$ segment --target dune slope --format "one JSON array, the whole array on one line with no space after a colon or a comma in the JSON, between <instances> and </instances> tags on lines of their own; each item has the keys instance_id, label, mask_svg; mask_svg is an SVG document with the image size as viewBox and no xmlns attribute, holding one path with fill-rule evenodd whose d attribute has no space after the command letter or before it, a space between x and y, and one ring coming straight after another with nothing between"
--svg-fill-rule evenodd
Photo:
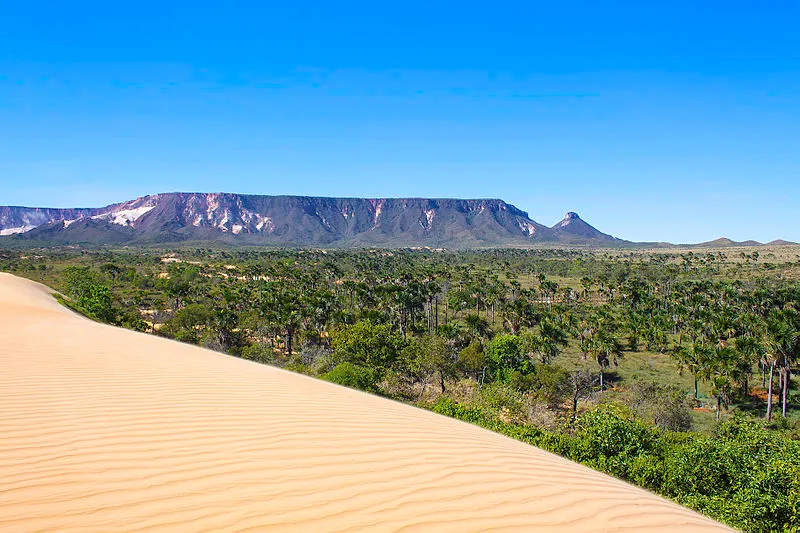
<instances>
[{"instance_id":1,"label":"dune slope","mask_svg":"<svg viewBox=\"0 0 800 533\"><path fill-rule=\"evenodd\" d=\"M352 531L482 531L486 530L557 531L709 531L726 529L693 512L634 487L514 440L432 413L276 369L151 336L93 323L60 307L43 286L5 274L0 275L0 531Z\"/></svg>"}]
</instances>

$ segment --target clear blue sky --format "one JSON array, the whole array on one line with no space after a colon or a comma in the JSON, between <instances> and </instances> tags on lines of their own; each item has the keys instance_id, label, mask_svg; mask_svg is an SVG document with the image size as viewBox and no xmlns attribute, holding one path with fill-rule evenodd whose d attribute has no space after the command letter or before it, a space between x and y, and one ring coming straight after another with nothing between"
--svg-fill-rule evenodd
<instances>
[{"instance_id":1,"label":"clear blue sky","mask_svg":"<svg viewBox=\"0 0 800 533\"><path fill-rule=\"evenodd\" d=\"M800 32L800 3L795 1L545 2L302 2L152 2L45 2L5 2L0 15L0 205L98 206L150 193L180 190L342 196L500 197L527 211L536 221L551 225L573 210L600 229L628 239L694 242L720 237L800 240Z\"/></svg>"}]
</instances>

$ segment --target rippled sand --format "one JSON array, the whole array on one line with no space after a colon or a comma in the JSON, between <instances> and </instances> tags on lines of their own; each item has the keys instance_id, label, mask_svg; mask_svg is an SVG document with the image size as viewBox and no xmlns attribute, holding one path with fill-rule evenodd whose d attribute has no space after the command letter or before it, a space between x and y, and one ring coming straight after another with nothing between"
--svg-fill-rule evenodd
<instances>
[{"instance_id":1,"label":"rippled sand","mask_svg":"<svg viewBox=\"0 0 800 533\"><path fill-rule=\"evenodd\" d=\"M0 530L16 532L47 531L384 531L701 531L723 530L722 526L654 495L522 443L436 414L298 375L151 336L93 323L62 308L42 285L0 273Z\"/></svg>"}]
</instances>

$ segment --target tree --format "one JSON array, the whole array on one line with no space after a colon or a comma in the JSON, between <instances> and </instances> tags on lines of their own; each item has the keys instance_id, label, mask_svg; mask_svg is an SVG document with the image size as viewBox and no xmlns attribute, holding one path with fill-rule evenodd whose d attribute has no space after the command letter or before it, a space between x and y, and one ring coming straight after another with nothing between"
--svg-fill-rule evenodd
<instances>
[{"instance_id":1,"label":"tree","mask_svg":"<svg viewBox=\"0 0 800 533\"><path fill-rule=\"evenodd\" d=\"M530 300L528 291L521 291L517 297L505 302L502 310L504 326L513 334L517 334L522 327L533 327L540 321L540 315L535 306Z\"/></svg>"},{"instance_id":2,"label":"tree","mask_svg":"<svg viewBox=\"0 0 800 533\"><path fill-rule=\"evenodd\" d=\"M168 278L159 281L161 286L165 289L167 293L174 301L173 309L179 309L184 303L186 299L190 294L200 275L198 267L194 265L181 265L177 263L171 263L168 268Z\"/></svg>"},{"instance_id":3,"label":"tree","mask_svg":"<svg viewBox=\"0 0 800 533\"><path fill-rule=\"evenodd\" d=\"M728 406L732 396L734 385L739 377L738 373L737 356L736 349L725 343L719 343L712 351L708 352L708 357L705 358L701 373L704 380L710 383L711 394L716 400L716 420L720 419L721 410L723 405Z\"/></svg>"},{"instance_id":4,"label":"tree","mask_svg":"<svg viewBox=\"0 0 800 533\"><path fill-rule=\"evenodd\" d=\"M704 364L708 357L708 351L703 345L698 342L694 342L689 346L678 346L673 351L673 356L677 362L679 374L685 371L689 371L693 378L694 386L694 398L697 403L698 399L698 383Z\"/></svg>"},{"instance_id":5,"label":"tree","mask_svg":"<svg viewBox=\"0 0 800 533\"><path fill-rule=\"evenodd\" d=\"M777 313L769 318L767 325L766 342L766 350L769 355L770 367L770 376L768 396L768 403L766 416L769 421L771 417L772 405L772 398L773 372L776 364L781 374L781 396L782 414L785 418L787 408L791 374L790 367L796 360L800 351L800 333L785 313Z\"/></svg>"},{"instance_id":6,"label":"tree","mask_svg":"<svg viewBox=\"0 0 800 533\"><path fill-rule=\"evenodd\" d=\"M476 314L469 314L465 317L464 321L466 329L473 337L473 338L484 339L490 338L492 333L490 325L487 321Z\"/></svg>"},{"instance_id":7,"label":"tree","mask_svg":"<svg viewBox=\"0 0 800 533\"><path fill-rule=\"evenodd\" d=\"M466 347L459 352L458 361L460 367L466 372L472 374L480 386L483 384L488 363L486 355L481 344L478 340L474 340Z\"/></svg>"},{"instance_id":8,"label":"tree","mask_svg":"<svg viewBox=\"0 0 800 533\"><path fill-rule=\"evenodd\" d=\"M304 322L304 313L305 309L297 285L282 281L268 284L269 298L264 304L264 314L272 321L276 323L285 335L286 356L291 357L293 353L293 343L295 334Z\"/></svg>"},{"instance_id":9,"label":"tree","mask_svg":"<svg viewBox=\"0 0 800 533\"><path fill-rule=\"evenodd\" d=\"M111 277L112 281L112 287L116 281L117 276L123 271L118 265L110 262L100 265L99 270L104 273Z\"/></svg>"},{"instance_id":10,"label":"tree","mask_svg":"<svg viewBox=\"0 0 800 533\"><path fill-rule=\"evenodd\" d=\"M692 416L684 392L678 387L661 385L657 383L638 380L632 385L632 408L640 418L651 421L655 426L667 431L685 431L691 428Z\"/></svg>"},{"instance_id":11,"label":"tree","mask_svg":"<svg viewBox=\"0 0 800 533\"><path fill-rule=\"evenodd\" d=\"M600 312L588 318L587 325L579 337L580 348L584 354L591 355L598 365L600 374L599 386L602 391L604 388L604 370L613 362L616 366L618 358L622 356L623 351L622 346L614 332L615 326L610 316L604 312Z\"/></svg>"},{"instance_id":12,"label":"tree","mask_svg":"<svg viewBox=\"0 0 800 533\"><path fill-rule=\"evenodd\" d=\"M510 376L513 371L524 373L530 372L530 362L528 358L523 355L522 345L522 341L517 335L501 335L496 337L486 345L486 357L495 379L501 381L506 381Z\"/></svg>"},{"instance_id":13,"label":"tree","mask_svg":"<svg viewBox=\"0 0 800 533\"><path fill-rule=\"evenodd\" d=\"M548 364L554 360L568 344L566 332L550 320L543 320L538 327L538 331L525 334L522 337L525 345L529 352L537 356L541 363Z\"/></svg>"},{"instance_id":14,"label":"tree","mask_svg":"<svg viewBox=\"0 0 800 533\"><path fill-rule=\"evenodd\" d=\"M742 392L745 396L750 393L750 379L753 365L756 363L760 364L764 355L764 348L757 338L750 336L744 336L734 339L733 345L738 353L738 372L742 379L741 384Z\"/></svg>"},{"instance_id":15,"label":"tree","mask_svg":"<svg viewBox=\"0 0 800 533\"><path fill-rule=\"evenodd\" d=\"M104 322L115 323L116 313L112 305L112 298L110 289L102 283L94 272L87 267L67 267L64 271L65 286L66 292L75 302L78 308L91 318Z\"/></svg>"},{"instance_id":16,"label":"tree","mask_svg":"<svg viewBox=\"0 0 800 533\"><path fill-rule=\"evenodd\" d=\"M437 375L442 394L446 392L445 381L455 374L455 360L444 339L435 335L425 335L409 342L403 352L406 359L406 367L422 384L421 397L430 380Z\"/></svg>"},{"instance_id":17,"label":"tree","mask_svg":"<svg viewBox=\"0 0 800 533\"><path fill-rule=\"evenodd\" d=\"M350 362L354 364L374 369L381 373L393 366L402 350L405 346L405 342L401 335L392 330L391 326L387 324L376 324L366 321L360 321L352 325L346 325L333 333L331 345L334 351L334 359L339 362Z\"/></svg>"},{"instance_id":18,"label":"tree","mask_svg":"<svg viewBox=\"0 0 800 533\"><path fill-rule=\"evenodd\" d=\"M569 373L569 387L572 412L572 420L574 421L577 415L578 401L589 396L593 391L594 381L590 372L586 370L578 369Z\"/></svg>"},{"instance_id":19,"label":"tree","mask_svg":"<svg viewBox=\"0 0 800 533\"><path fill-rule=\"evenodd\" d=\"M212 311L202 304L190 304L174 312L173 316L162 325L159 333L183 342L187 342L195 344L199 343L198 329L205 326L210 320L212 316Z\"/></svg>"}]
</instances>

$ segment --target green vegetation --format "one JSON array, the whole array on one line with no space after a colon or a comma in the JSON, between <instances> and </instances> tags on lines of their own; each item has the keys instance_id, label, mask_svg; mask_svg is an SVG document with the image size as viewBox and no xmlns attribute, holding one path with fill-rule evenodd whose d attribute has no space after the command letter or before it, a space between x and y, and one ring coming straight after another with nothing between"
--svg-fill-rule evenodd
<instances>
[{"instance_id":1,"label":"green vegetation","mask_svg":"<svg viewBox=\"0 0 800 533\"><path fill-rule=\"evenodd\" d=\"M571 432L557 432L501 421L496 415L478 408L465 407L448 399L442 399L432 408L436 412L485 427L561 455L653 491L722 521L747 531L796 530L800 514L800 442L784 438L775 432L765 431L762 425L751 419L735 417L719 425L712 436L664 431L628 416L620 409L612 406L600 406L579 417Z\"/></svg>"},{"instance_id":2,"label":"green vegetation","mask_svg":"<svg viewBox=\"0 0 800 533\"><path fill-rule=\"evenodd\" d=\"M796 248L725 253L539 250L437 251L427 250L297 251L231 250L86 250L67 248L30 251L0 251L0 269L46 282L66 295L65 303L96 320L140 330L315 376L332 382L419 405L541 447L646 488L748 532L790 530L800 527L800 414L794 377L800 363L800 267Z\"/></svg>"}]
</instances>

